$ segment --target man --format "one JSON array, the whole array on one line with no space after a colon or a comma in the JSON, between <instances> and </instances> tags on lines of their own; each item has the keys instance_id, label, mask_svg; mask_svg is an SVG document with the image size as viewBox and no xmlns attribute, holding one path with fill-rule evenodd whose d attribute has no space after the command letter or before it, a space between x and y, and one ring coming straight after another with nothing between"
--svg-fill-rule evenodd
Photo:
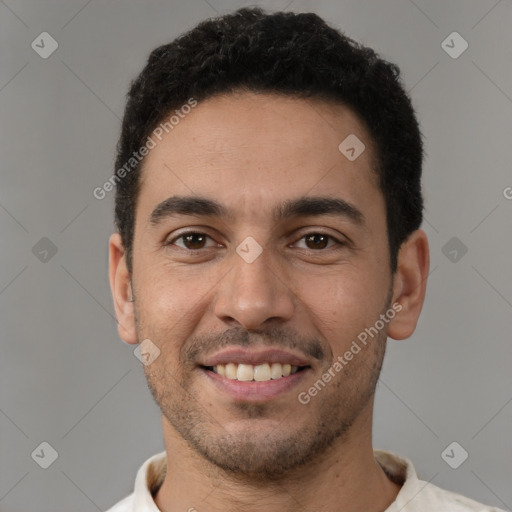
<instances>
[{"instance_id":1,"label":"man","mask_svg":"<svg viewBox=\"0 0 512 512\"><path fill-rule=\"evenodd\" d=\"M130 344L140 343L141 357L150 390L161 410L165 451L145 461L136 478L134 493L111 508L109 512L254 510L281 511L468 511L497 510L419 480L410 460L372 448L372 418L375 389L383 361L387 338L404 339L413 334L424 300L429 264L428 239L420 228L423 207L421 191L422 140L412 106L400 82L398 68L333 29L314 14L266 13L259 9L246 9L204 22L180 38L153 51L146 66L129 91L116 164L116 233L110 238L110 278L121 339Z\"/></svg>"}]
</instances>

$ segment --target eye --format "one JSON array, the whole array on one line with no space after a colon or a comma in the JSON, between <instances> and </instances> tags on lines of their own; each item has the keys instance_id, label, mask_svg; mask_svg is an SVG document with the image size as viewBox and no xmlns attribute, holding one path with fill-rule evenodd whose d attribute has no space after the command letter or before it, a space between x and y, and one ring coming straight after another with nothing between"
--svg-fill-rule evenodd
<instances>
[{"instance_id":1,"label":"eye","mask_svg":"<svg viewBox=\"0 0 512 512\"><path fill-rule=\"evenodd\" d=\"M334 245L345 245L345 244L332 236L321 232L312 232L302 236L299 240L299 242L304 240L305 247L300 247L312 250L320 250L332 247Z\"/></svg>"},{"instance_id":2,"label":"eye","mask_svg":"<svg viewBox=\"0 0 512 512\"><path fill-rule=\"evenodd\" d=\"M175 245L181 248L186 249L191 251L203 249L207 247L212 247L216 246L216 244L212 238L205 233L197 232L190 231L190 232L183 233L168 242L164 245ZM209 239L212 243L208 246L206 244ZM182 242L181 244L177 242Z\"/></svg>"}]
</instances>

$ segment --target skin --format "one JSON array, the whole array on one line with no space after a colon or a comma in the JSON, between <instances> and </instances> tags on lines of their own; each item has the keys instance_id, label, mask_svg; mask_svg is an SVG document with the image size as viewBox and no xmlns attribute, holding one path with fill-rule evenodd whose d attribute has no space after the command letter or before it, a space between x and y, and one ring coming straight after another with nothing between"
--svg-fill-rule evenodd
<instances>
[{"instance_id":1,"label":"skin","mask_svg":"<svg viewBox=\"0 0 512 512\"><path fill-rule=\"evenodd\" d=\"M118 233L110 237L110 280L121 338L131 345L148 338L162 351L155 361L144 367L149 386L162 412L162 427L168 459L167 475L154 500L161 511L204 510L333 511L384 511L394 500L401 486L391 482L373 456L372 421L375 387L383 360L387 336L401 340L413 334L424 300L429 263L427 236L421 229L412 233L400 249L397 272L390 271L384 200L372 168L375 156L370 138L358 116L344 106L327 102L247 92L214 97L199 104L146 156L136 214L132 273L128 272L124 248ZM275 398L253 402L235 399L214 386L197 363L220 348L240 345L254 349L278 347L306 357L310 365L298 384ZM274 220L271 213L276 204L303 196L340 198L356 207L364 215L364 223L332 215L313 215ZM402 309L306 406L297 399L298 392L307 391L366 328L372 326L394 303ZM153 227L148 218L159 203L174 195L210 197L232 210L232 218L184 215L170 217ZM340 153L337 145L352 133L365 143L366 149L353 163ZM248 264L235 250L248 235L254 238L264 250L254 262ZM191 228L210 237L189 242L177 237ZM319 232L335 239L307 238Z\"/></svg>"}]
</instances>

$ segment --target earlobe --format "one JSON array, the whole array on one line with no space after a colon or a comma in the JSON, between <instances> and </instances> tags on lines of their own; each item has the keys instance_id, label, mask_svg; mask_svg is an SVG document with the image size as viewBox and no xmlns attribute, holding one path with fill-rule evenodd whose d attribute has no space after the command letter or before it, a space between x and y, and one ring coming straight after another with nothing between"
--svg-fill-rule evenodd
<instances>
[{"instance_id":1,"label":"earlobe","mask_svg":"<svg viewBox=\"0 0 512 512\"><path fill-rule=\"evenodd\" d=\"M114 303L115 311L118 324L118 331L120 336L126 343L133 344L138 342L136 329L134 305L132 293L131 276L128 270L126 263L125 251L123 246L121 236L117 233L113 233L109 240L109 280Z\"/></svg>"},{"instance_id":2,"label":"earlobe","mask_svg":"<svg viewBox=\"0 0 512 512\"><path fill-rule=\"evenodd\" d=\"M407 338L414 332L424 302L429 268L429 249L427 236L423 230L419 229L412 233L402 245L399 252L397 268L393 280L393 304L398 303L402 308L389 324L388 337L399 340Z\"/></svg>"}]
</instances>

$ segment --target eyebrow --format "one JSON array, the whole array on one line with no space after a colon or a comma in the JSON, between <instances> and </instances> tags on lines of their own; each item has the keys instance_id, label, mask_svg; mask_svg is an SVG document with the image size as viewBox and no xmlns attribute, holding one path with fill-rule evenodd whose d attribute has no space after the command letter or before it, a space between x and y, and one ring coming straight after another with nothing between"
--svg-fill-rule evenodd
<instances>
[{"instance_id":1,"label":"eyebrow","mask_svg":"<svg viewBox=\"0 0 512 512\"><path fill-rule=\"evenodd\" d=\"M299 198L287 200L273 208L273 219L277 221L299 217L330 215L347 219L358 225L364 225L365 217L361 211L353 205L343 199L323 196L304 196ZM235 216L233 212L217 201L212 199L196 196L172 196L159 203L150 215L149 223L153 226L157 226L167 218L179 215L186 215L200 217L219 217L234 221Z\"/></svg>"}]
</instances>

